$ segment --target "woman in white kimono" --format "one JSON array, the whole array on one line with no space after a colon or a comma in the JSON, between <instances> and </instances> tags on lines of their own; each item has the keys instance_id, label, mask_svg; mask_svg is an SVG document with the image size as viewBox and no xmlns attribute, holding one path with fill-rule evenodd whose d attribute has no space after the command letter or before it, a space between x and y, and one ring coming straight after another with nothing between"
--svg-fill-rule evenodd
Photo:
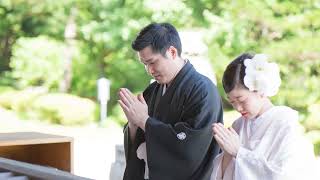
<instances>
[{"instance_id":1,"label":"woman in white kimono","mask_svg":"<svg viewBox=\"0 0 320 180\"><path fill-rule=\"evenodd\" d=\"M268 98L276 94L281 83L278 66L274 63L268 63L266 55L258 54L254 56L249 54L242 54L229 64L224 73L223 78L223 86L229 100L232 105L242 116L236 120L230 128L225 128L222 124L218 123L213 124L212 128L214 137L222 149L224 151L216 157L214 161L214 168L211 176L211 180L314 180L320 180L314 169L316 168L312 144L305 140L299 127L297 111L285 106L274 106Z\"/></svg>"}]
</instances>

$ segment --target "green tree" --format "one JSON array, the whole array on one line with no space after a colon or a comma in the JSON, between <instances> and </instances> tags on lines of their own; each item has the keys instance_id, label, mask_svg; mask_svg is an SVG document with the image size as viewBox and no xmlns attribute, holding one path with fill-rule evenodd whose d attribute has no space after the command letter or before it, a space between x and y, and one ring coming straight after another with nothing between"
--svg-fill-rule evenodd
<instances>
[{"instance_id":1,"label":"green tree","mask_svg":"<svg viewBox=\"0 0 320 180\"><path fill-rule=\"evenodd\" d=\"M39 35L47 35L59 39L63 39L63 33L67 18L66 17L67 12L70 8L72 1L55 1L45 0L40 2L36 0L20 1L22 0L1 0L0 5L0 72L2 72L10 69L9 65L12 52L12 47L16 41L20 37L35 37Z\"/></svg>"}]
</instances>

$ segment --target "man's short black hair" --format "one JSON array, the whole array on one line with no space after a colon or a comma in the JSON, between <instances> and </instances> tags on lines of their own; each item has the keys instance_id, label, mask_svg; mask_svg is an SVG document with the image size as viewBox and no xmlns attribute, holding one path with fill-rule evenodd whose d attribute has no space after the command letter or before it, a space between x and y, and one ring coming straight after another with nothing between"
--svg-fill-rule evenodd
<instances>
[{"instance_id":1,"label":"man's short black hair","mask_svg":"<svg viewBox=\"0 0 320 180\"><path fill-rule=\"evenodd\" d=\"M142 29L136 38L132 43L132 48L136 51L140 51L147 47L148 46L150 46L153 52L162 54L165 58L167 49L171 46L175 47L178 51L178 55L181 56L182 47L180 38L178 33L174 26L168 23L151 23Z\"/></svg>"}]
</instances>

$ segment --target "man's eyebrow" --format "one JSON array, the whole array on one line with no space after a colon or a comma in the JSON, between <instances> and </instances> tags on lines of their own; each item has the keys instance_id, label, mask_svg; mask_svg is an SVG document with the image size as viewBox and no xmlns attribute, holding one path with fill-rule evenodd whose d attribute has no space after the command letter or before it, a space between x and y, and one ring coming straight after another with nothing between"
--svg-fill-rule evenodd
<instances>
[{"instance_id":1,"label":"man's eyebrow","mask_svg":"<svg viewBox=\"0 0 320 180\"><path fill-rule=\"evenodd\" d=\"M144 62L149 62L153 60L153 58L149 58L151 59L148 59Z\"/></svg>"},{"instance_id":2,"label":"man's eyebrow","mask_svg":"<svg viewBox=\"0 0 320 180\"><path fill-rule=\"evenodd\" d=\"M149 58L151 59L148 59L144 61L143 60L141 61L143 64L148 63L153 60L153 58Z\"/></svg>"}]
</instances>

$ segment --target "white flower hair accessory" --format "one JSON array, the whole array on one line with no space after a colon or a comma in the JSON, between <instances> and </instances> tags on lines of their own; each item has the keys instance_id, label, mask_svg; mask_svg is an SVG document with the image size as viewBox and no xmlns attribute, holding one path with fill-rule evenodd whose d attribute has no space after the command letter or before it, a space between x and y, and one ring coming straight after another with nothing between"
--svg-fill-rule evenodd
<instances>
[{"instance_id":1,"label":"white flower hair accessory","mask_svg":"<svg viewBox=\"0 0 320 180\"><path fill-rule=\"evenodd\" d=\"M264 54L257 54L251 59L246 59L244 60L244 64L246 67L244 81L245 86L251 91L256 91L266 96L270 97L276 95L281 84L280 73L278 65L275 63L271 63L267 62L268 56Z\"/></svg>"}]
</instances>

